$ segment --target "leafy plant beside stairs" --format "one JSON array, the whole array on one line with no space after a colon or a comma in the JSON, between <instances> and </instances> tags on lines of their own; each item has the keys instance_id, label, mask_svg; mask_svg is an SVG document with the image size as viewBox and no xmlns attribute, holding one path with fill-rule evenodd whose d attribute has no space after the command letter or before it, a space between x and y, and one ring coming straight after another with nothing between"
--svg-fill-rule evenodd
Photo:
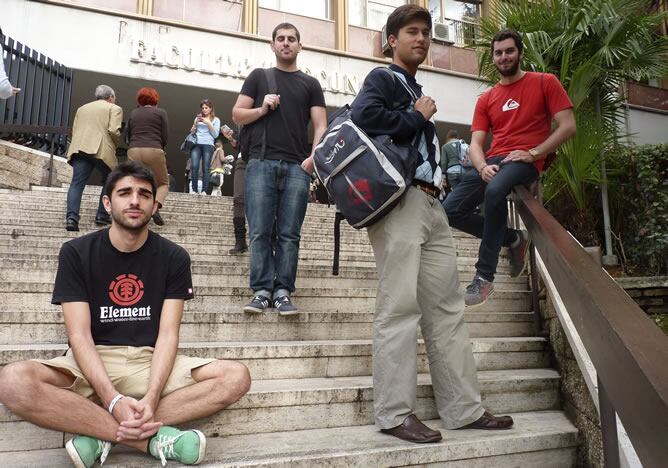
<instances>
[{"instance_id":1,"label":"leafy plant beside stairs","mask_svg":"<svg viewBox=\"0 0 668 468\"><path fill-rule=\"evenodd\" d=\"M616 241L615 246L627 274L639 273L658 275L668 274L668 144L657 145L632 146L620 147L607 154L609 177L611 184L610 198L612 229Z\"/></svg>"}]
</instances>

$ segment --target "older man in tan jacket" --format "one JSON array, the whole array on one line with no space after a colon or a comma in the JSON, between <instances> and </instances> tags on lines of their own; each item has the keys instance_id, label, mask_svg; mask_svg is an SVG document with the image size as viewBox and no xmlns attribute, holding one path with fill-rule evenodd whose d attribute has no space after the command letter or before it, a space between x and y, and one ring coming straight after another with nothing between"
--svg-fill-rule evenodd
<instances>
[{"instance_id":1,"label":"older man in tan jacket","mask_svg":"<svg viewBox=\"0 0 668 468\"><path fill-rule=\"evenodd\" d=\"M71 231L78 231L79 213L82 195L86 182L95 167L100 172L104 183L110 171L116 167L117 161L115 151L120 138L121 125L123 113L122 108L115 104L116 97L113 89L105 85L98 85L95 91L96 100L82 106L77 110L73 125L72 139L67 155L69 162L73 167L73 177L67 196L66 230ZM106 225L111 223L110 217L103 206L101 193L100 200L95 219L96 225Z\"/></svg>"}]
</instances>

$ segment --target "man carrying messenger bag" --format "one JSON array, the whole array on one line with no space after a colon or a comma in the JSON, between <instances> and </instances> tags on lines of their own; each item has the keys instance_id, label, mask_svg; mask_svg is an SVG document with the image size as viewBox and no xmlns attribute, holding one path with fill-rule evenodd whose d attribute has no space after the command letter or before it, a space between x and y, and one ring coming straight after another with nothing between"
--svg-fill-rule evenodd
<instances>
[{"instance_id":1,"label":"man carrying messenger bag","mask_svg":"<svg viewBox=\"0 0 668 468\"><path fill-rule=\"evenodd\" d=\"M422 94L421 86L415 80L416 69L426 58L430 44L431 16L426 9L413 5L405 5L396 9L388 18L386 29L394 60L389 70L375 69L368 75L358 96L353 103L350 116L353 123L376 142L379 135L387 135L398 145L414 145L417 149L414 176L392 208L367 227L377 266L378 286L373 327L373 369L375 422L382 432L417 444L441 441L441 433L426 426L416 417L417 327L420 323L428 355L434 395L439 413L445 428L505 429L513 425L510 417L496 417L486 412L482 406L470 340L463 315L464 303L459 287L455 247L446 216L438 198L442 179L435 127L430 120L436 112L435 100Z\"/></svg>"}]
</instances>

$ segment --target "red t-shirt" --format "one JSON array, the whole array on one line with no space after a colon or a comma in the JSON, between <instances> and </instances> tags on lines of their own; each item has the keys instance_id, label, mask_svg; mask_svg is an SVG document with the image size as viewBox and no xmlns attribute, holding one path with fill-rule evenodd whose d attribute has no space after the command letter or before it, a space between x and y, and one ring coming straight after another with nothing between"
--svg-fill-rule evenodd
<instances>
[{"instance_id":1,"label":"red t-shirt","mask_svg":"<svg viewBox=\"0 0 668 468\"><path fill-rule=\"evenodd\" d=\"M562 85L554 75L545 73L526 72L522 78L508 86L498 83L479 97L475 109L471 131L492 131L492 144L485 157L505 155L514 150L528 150L537 146L546 140L551 131L551 117L558 112L574 107ZM541 172L545 161L541 159L533 164ZM550 114L546 116L546 104Z\"/></svg>"}]
</instances>

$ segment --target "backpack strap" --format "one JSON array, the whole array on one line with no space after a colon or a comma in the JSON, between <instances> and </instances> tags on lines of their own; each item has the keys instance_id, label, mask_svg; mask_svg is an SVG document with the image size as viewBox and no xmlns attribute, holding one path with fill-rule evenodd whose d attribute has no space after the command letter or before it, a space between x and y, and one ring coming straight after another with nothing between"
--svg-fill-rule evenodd
<instances>
[{"instance_id":1,"label":"backpack strap","mask_svg":"<svg viewBox=\"0 0 668 468\"><path fill-rule=\"evenodd\" d=\"M270 69L263 69L263 73L266 81L269 94L277 94L277 87L274 74L273 73L273 69L269 68ZM266 142L267 122L266 115L263 119L263 123L261 151L260 159L262 160L265 158L266 150Z\"/></svg>"}]
</instances>

